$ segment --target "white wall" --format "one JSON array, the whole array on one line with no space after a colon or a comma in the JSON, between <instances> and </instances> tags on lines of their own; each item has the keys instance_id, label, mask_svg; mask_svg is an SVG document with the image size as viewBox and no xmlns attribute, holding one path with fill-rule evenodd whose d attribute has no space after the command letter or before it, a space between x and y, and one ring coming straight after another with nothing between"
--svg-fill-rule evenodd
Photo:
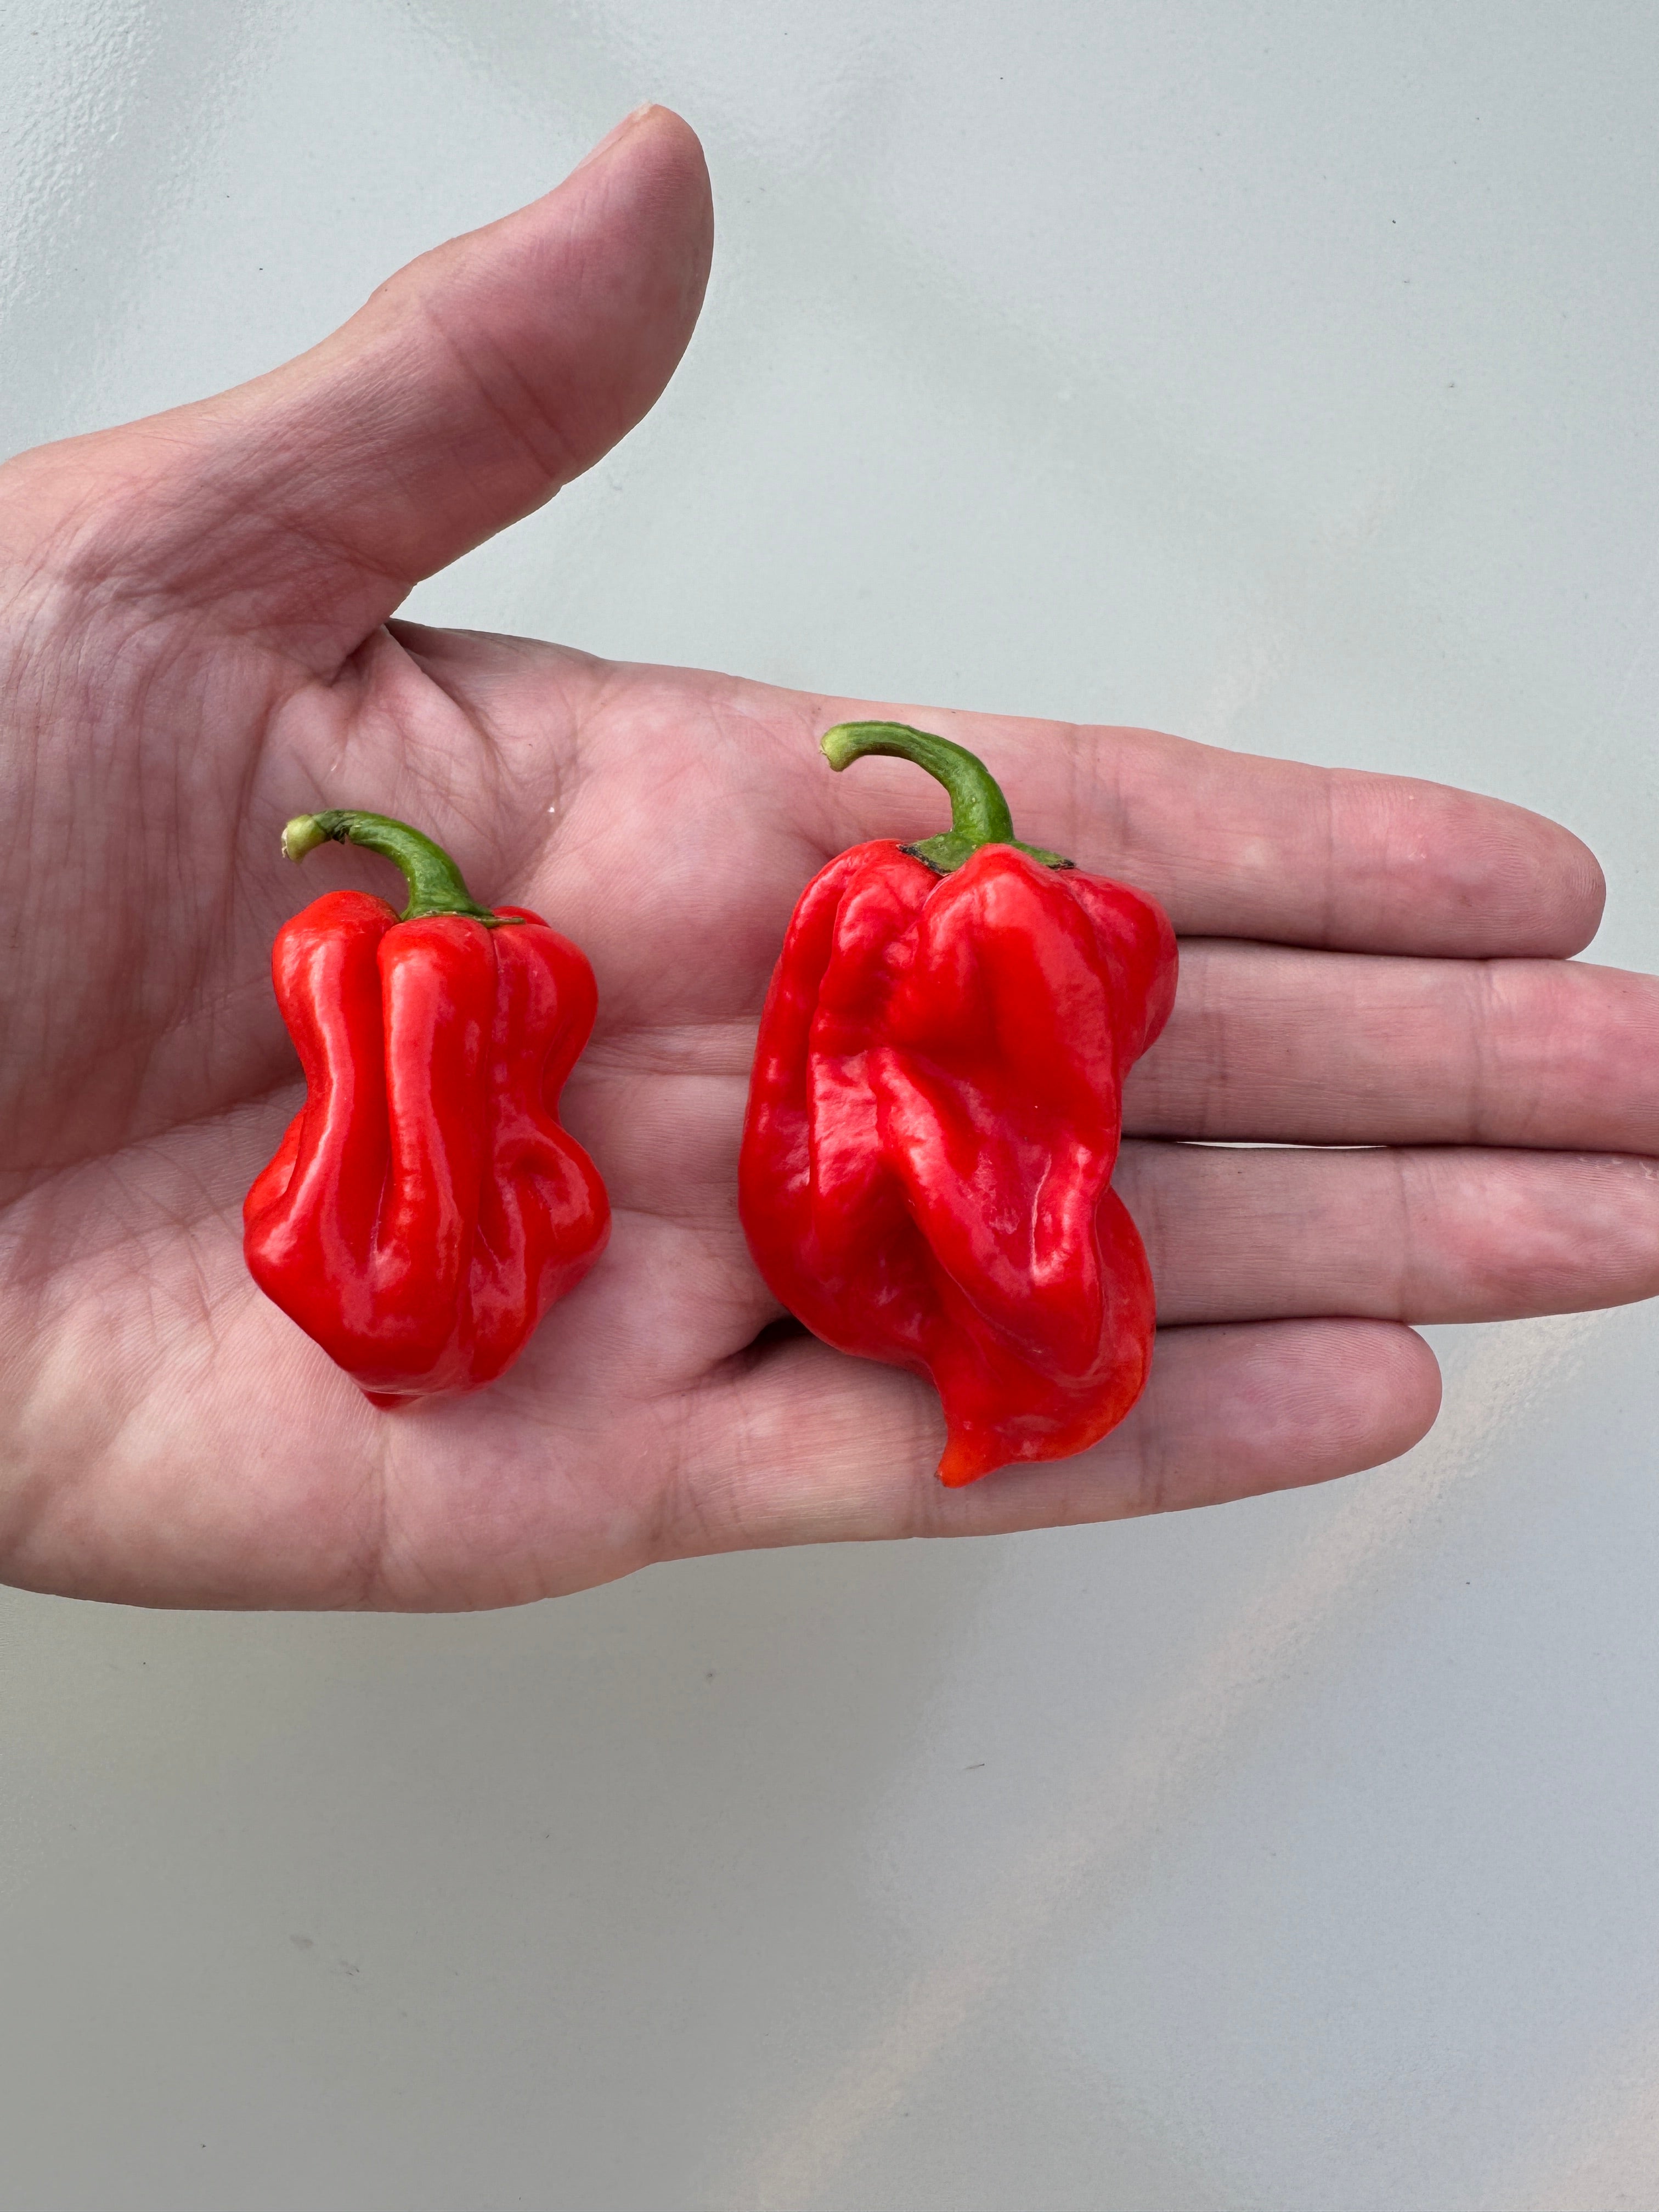
<instances>
[{"instance_id":1,"label":"white wall","mask_svg":"<svg viewBox=\"0 0 1659 2212\"><path fill-rule=\"evenodd\" d=\"M939 1547L845 1549L684 1565L523 1613L457 1620L167 1616L0 1595L0 2204L8 2212L1054 2212L1651 2210L1659 2202L1659 1540L1655 1316L1642 1310L1434 1336L1449 1376L1442 1425L1405 1462L1346 1484L1164 1522ZM706 137L722 228L704 327L653 421L551 508L416 593L411 612L851 692L1151 723L1250 749L1467 781L1562 817L1599 850L1613 888L1598 958L1659 967L1656 140L1659 19L1644 4L1034 0L18 0L0 8L0 445L9 449L186 398L249 374L319 336L402 258L538 192L637 100L677 105Z\"/></svg>"}]
</instances>

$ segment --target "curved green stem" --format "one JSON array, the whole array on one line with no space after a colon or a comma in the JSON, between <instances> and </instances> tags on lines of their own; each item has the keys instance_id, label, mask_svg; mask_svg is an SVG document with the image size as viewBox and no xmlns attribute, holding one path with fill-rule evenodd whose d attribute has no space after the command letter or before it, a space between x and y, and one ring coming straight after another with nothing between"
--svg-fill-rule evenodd
<instances>
[{"instance_id":1,"label":"curved green stem","mask_svg":"<svg viewBox=\"0 0 1659 2212\"><path fill-rule=\"evenodd\" d=\"M410 896L399 919L405 921L437 915L458 915L477 920L489 927L499 927L514 917L501 917L473 900L454 861L441 848L411 826L379 814L355 810L333 810L313 815L303 814L290 819L283 831L282 849L285 858L297 862L327 841L356 844L392 860L403 872Z\"/></svg>"},{"instance_id":2,"label":"curved green stem","mask_svg":"<svg viewBox=\"0 0 1659 2212\"><path fill-rule=\"evenodd\" d=\"M1013 836L1011 814L1004 794L981 761L956 743L900 724L875 721L838 724L820 739L820 748L832 769L839 773L856 759L872 753L904 758L925 769L944 786L951 800L952 826L949 832L902 848L942 876L962 866L980 847L992 843L1009 845L1048 867L1070 868L1074 863L1060 855L1023 842Z\"/></svg>"}]
</instances>

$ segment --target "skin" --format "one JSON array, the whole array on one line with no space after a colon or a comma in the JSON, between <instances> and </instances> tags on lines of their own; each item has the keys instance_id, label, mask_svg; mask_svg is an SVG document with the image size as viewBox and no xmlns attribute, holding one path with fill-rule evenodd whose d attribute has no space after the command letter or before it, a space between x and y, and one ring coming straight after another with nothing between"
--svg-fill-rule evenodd
<instances>
[{"instance_id":1,"label":"skin","mask_svg":"<svg viewBox=\"0 0 1659 2212\"><path fill-rule=\"evenodd\" d=\"M708 269L712 217L701 150L684 123L659 108L632 116L556 193L406 268L331 339L274 374L201 405L21 456L0 471L0 1575L28 1588L153 1604L470 1608L568 1592L673 1556L790 1541L1005 1530L1212 1503L1346 1474L1401 1453L1435 1418L1438 1371L1409 1323L1534 1315L1649 1297L1659 1277L1659 985L1577 962L1602 905L1597 863L1570 833L1520 809L1424 783L1229 755L1166 737L786 692L704 672L609 665L561 647L392 622L405 592L592 465L656 398L691 334ZM815 748L829 724L866 716L919 722L987 757L1012 798L1018 834L1154 893L1184 939L1176 1012L1129 1085L1120 1188L1147 1238L1163 1323L1150 1389L1121 1430L1086 1455L945 1492L933 1480L942 1424L926 1386L792 1332L750 1264L735 1216L735 1162L757 1012L791 907L811 873L849 842L942 828L939 797L914 768L876 760L831 776ZM296 875L276 858L280 825L296 811L355 803L417 822L456 854L477 896L540 909L590 953L602 997L595 1041L566 1095L566 1119L600 1164L617 1214L611 1251L503 1382L479 1395L382 1415L253 1287L240 1261L240 1199L298 1103L297 1066L271 1000L268 948L284 915L332 884L394 890L380 862L330 847ZM1195 1138L1383 1150L1218 1151Z\"/></svg>"}]
</instances>

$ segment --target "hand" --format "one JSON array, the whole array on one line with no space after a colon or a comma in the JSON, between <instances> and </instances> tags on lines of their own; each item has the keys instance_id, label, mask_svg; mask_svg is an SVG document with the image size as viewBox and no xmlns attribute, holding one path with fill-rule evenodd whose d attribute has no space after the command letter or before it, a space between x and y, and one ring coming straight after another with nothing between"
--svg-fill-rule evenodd
<instances>
[{"instance_id":1,"label":"hand","mask_svg":"<svg viewBox=\"0 0 1659 2212\"><path fill-rule=\"evenodd\" d=\"M1234 757L1139 732L1079 729L784 693L708 674L606 665L568 650L388 622L410 586L535 507L601 455L656 398L690 335L708 267L711 216L700 149L685 125L659 109L633 118L554 195L415 263L312 354L220 399L15 459L0 503L6 954L0 984L0 1575L32 1588L182 1605L484 1607L572 1589L667 1557L751 1544L1018 1528L1200 1504L1352 1471L1404 1450L1434 1418L1436 1364L1406 1322L1474 1319L1613 1303L1659 1289L1659 1178L1644 1153L1659 1149L1659 994L1650 981L1564 962L1595 929L1601 881L1576 839L1528 812L1427 785ZM1121 1429L1086 1455L945 1492L932 1477L942 1431L932 1391L906 1374L841 1357L785 1325L748 1261L734 1211L735 1162L756 1017L793 902L812 872L849 842L939 827L938 798L916 772L884 761L834 778L814 747L832 721L896 713L983 753L1010 793L1021 835L1156 893L1186 939L1177 1012L1131 1085L1120 1186L1148 1241L1164 1325L1148 1393ZM270 992L269 945L283 916L331 884L395 889L374 860L330 848L295 876L276 856L286 817L347 804L410 818L453 849L479 896L534 906L589 951L602 994L596 1039L566 1095L567 1121L600 1164L617 1214L611 1249L503 1382L475 1396L383 1415L252 1285L240 1260L240 1201L298 1103L297 1068ZM1236 1150L1171 1141L1224 1139L1374 1150Z\"/></svg>"}]
</instances>

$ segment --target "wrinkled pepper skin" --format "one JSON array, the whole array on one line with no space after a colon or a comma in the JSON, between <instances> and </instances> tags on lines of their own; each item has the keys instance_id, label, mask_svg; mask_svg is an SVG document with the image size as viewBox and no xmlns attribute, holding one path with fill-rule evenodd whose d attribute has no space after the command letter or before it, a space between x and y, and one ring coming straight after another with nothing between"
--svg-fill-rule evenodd
<instances>
[{"instance_id":1,"label":"wrinkled pepper skin","mask_svg":"<svg viewBox=\"0 0 1659 2212\"><path fill-rule=\"evenodd\" d=\"M755 1261L775 1295L813 1333L841 1351L903 1366L933 1379L949 1428L939 1479L959 1486L1009 1462L1051 1460L1082 1450L1109 1431L1133 1405L1148 1376L1154 1321L1153 1288L1140 1237L1109 1183L1120 1143L1122 1079L1163 1027L1174 999L1177 952L1169 921L1155 902L1126 887L992 842L943 876L892 842L845 851L815 878L798 903L763 1014L740 1164L741 1218Z\"/></svg>"},{"instance_id":2,"label":"wrinkled pepper skin","mask_svg":"<svg viewBox=\"0 0 1659 2212\"><path fill-rule=\"evenodd\" d=\"M593 973L580 951L525 908L501 908L501 927L457 912L402 921L380 897L346 890L322 896L281 929L272 955L276 994L306 1074L307 1100L244 1205L246 1261L258 1285L381 1406L483 1386L510 1366L549 1308L582 1277L605 1247L611 1221L605 1188L592 1162L556 1118L560 1091L591 1031L597 1004Z\"/></svg>"}]
</instances>

